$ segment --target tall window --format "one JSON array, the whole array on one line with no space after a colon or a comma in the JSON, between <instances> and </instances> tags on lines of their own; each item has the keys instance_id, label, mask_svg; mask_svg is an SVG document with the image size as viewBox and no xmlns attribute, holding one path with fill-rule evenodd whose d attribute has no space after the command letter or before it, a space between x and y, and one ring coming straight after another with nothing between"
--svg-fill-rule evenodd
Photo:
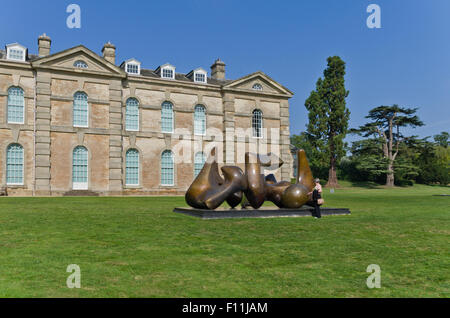
<instances>
[{"instance_id":1,"label":"tall window","mask_svg":"<svg viewBox=\"0 0 450 318\"><path fill-rule=\"evenodd\" d=\"M21 88L17 87L11 87L8 91L8 100L7 119L8 123L17 123L24 124L24 92Z\"/></svg>"},{"instance_id":2,"label":"tall window","mask_svg":"<svg viewBox=\"0 0 450 318\"><path fill-rule=\"evenodd\" d=\"M252 116L252 123L253 137L256 138L262 138L263 136L263 126L262 111L258 109L257 109L253 111Z\"/></svg>"},{"instance_id":3,"label":"tall window","mask_svg":"<svg viewBox=\"0 0 450 318\"><path fill-rule=\"evenodd\" d=\"M88 127L88 96L83 92L78 92L74 94L73 116L73 125L77 127Z\"/></svg>"},{"instance_id":4,"label":"tall window","mask_svg":"<svg viewBox=\"0 0 450 318\"><path fill-rule=\"evenodd\" d=\"M139 154L138 150L134 149L129 149L126 153L126 185L139 185Z\"/></svg>"},{"instance_id":5,"label":"tall window","mask_svg":"<svg viewBox=\"0 0 450 318\"><path fill-rule=\"evenodd\" d=\"M6 166L6 176L7 184L12 185L23 185L23 178L24 172L23 174L24 164L24 154L23 147L18 144L12 144L7 147Z\"/></svg>"},{"instance_id":6,"label":"tall window","mask_svg":"<svg viewBox=\"0 0 450 318\"><path fill-rule=\"evenodd\" d=\"M194 111L194 134L197 135L205 135L206 133L206 108L202 105L196 105Z\"/></svg>"},{"instance_id":7,"label":"tall window","mask_svg":"<svg viewBox=\"0 0 450 318\"><path fill-rule=\"evenodd\" d=\"M162 132L171 133L173 132L173 107L172 103L166 101L162 104L161 117L161 128Z\"/></svg>"},{"instance_id":8,"label":"tall window","mask_svg":"<svg viewBox=\"0 0 450 318\"><path fill-rule=\"evenodd\" d=\"M86 148L82 146L77 146L73 151L72 179L73 183L73 188L76 189L83 190L88 188L88 152Z\"/></svg>"},{"instance_id":9,"label":"tall window","mask_svg":"<svg viewBox=\"0 0 450 318\"><path fill-rule=\"evenodd\" d=\"M129 98L126 103L126 130L130 130L137 131L139 130L139 103L137 99L133 98Z\"/></svg>"},{"instance_id":10,"label":"tall window","mask_svg":"<svg viewBox=\"0 0 450 318\"><path fill-rule=\"evenodd\" d=\"M203 152L198 152L195 154L194 163L194 178L198 176L198 175L201 171L205 163L206 159L205 154L204 156Z\"/></svg>"},{"instance_id":11,"label":"tall window","mask_svg":"<svg viewBox=\"0 0 450 318\"><path fill-rule=\"evenodd\" d=\"M173 155L171 151L170 150L166 150L162 153L161 158L161 185L171 186L174 185L174 164Z\"/></svg>"}]
</instances>

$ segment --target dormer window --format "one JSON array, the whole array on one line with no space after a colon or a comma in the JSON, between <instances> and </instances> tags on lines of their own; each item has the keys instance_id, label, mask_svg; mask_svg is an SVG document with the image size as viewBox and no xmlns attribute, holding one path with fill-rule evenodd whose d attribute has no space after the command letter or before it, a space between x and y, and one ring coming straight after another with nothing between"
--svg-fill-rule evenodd
<instances>
[{"instance_id":1,"label":"dormer window","mask_svg":"<svg viewBox=\"0 0 450 318\"><path fill-rule=\"evenodd\" d=\"M255 83L252 88L252 89L260 91L264 90L263 89L262 85L258 83Z\"/></svg>"},{"instance_id":2,"label":"dormer window","mask_svg":"<svg viewBox=\"0 0 450 318\"><path fill-rule=\"evenodd\" d=\"M202 73L196 73L195 76L195 80L193 81L198 82L205 83L206 81L206 75Z\"/></svg>"},{"instance_id":3,"label":"dormer window","mask_svg":"<svg viewBox=\"0 0 450 318\"><path fill-rule=\"evenodd\" d=\"M162 70L162 77L165 78L173 78L173 70L171 69L166 68Z\"/></svg>"},{"instance_id":4,"label":"dormer window","mask_svg":"<svg viewBox=\"0 0 450 318\"><path fill-rule=\"evenodd\" d=\"M87 63L83 62L85 61L79 60L74 63L74 67L79 68L87 69L88 67Z\"/></svg>"},{"instance_id":5,"label":"dormer window","mask_svg":"<svg viewBox=\"0 0 450 318\"><path fill-rule=\"evenodd\" d=\"M127 64L127 70L126 68L127 73L134 74L139 74L139 69L138 65L134 64Z\"/></svg>"},{"instance_id":6,"label":"dormer window","mask_svg":"<svg viewBox=\"0 0 450 318\"><path fill-rule=\"evenodd\" d=\"M9 60L22 61L24 62L26 59L26 48L21 45L17 43L15 43L6 46L7 52L7 59Z\"/></svg>"},{"instance_id":7,"label":"dormer window","mask_svg":"<svg viewBox=\"0 0 450 318\"><path fill-rule=\"evenodd\" d=\"M124 65L125 70L128 74L135 75L140 75L140 67L141 63L138 61L134 59L131 59L126 61L125 60Z\"/></svg>"},{"instance_id":8,"label":"dormer window","mask_svg":"<svg viewBox=\"0 0 450 318\"><path fill-rule=\"evenodd\" d=\"M185 76L197 83L207 83L207 73L204 69L200 68L198 68L196 69L191 71Z\"/></svg>"},{"instance_id":9,"label":"dormer window","mask_svg":"<svg viewBox=\"0 0 450 318\"><path fill-rule=\"evenodd\" d=\"M161 77L161 78L170 79L175 79L175 67L169 64L165 64L157 68L156 73L159 73Z\"/></svg>"}]
</instances>

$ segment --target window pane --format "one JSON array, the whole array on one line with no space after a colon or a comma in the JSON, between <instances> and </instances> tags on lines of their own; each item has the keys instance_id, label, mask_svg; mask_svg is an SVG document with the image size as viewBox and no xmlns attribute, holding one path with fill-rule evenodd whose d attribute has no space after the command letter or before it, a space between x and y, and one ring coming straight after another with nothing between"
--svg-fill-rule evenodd
<instances>
[{"instance_id":1,"label":"window pane","mask_svg":"<svg viewBox=\"0 0 450 318\"><path fill-rule=\"evenodd\" d=\"M206 132L206 110L204 106L202 105L197 105L196 107L195 105L194 116L194 134L199 135L204 135Z\"/></svg>"},{"instance_id":2,"label":"window pane","mask_svg":"<svg viewBox=\"0 0 450 318\"><path fill-rule=\"evenodd\" d=\"M76 126L87 127L88 125L88 98L86 94L82 92L77 92L74 96L73 120L73 125Z\"/></svg>"},{"instance_id":3,"label":"window pane","mask_svg":"<svg viewBox=\"0 0 450 318\"><path fill-rule=\"evenodd\" d=\"M195 81L198 82L206 82L206 78L205 74L201 73L195 73Z\"/></svg>"},{"instance_id":4,"label":"window pane","mask_svg":"<svg viewBox=\"0 0 450 318\"><path fill-rule=\"evenodd\" d=\"M138 185L139 183L139 152L135 149L131 149L127 151L126 156L126 185Z\"/></svg>"},{"instance_id":5,"label":"window pane","mask_svg":"<svg viewBox=\"0 0 450 318\"><path fill-rule=\"evenodd\" d=\"M170 133L173 132L173 108L172 103L168 102L164 102L162 105L161 116L161 128L162 132L166 132Z\"/></svg>"},{"instance_id":6,"label":"window pane","mask_svg":"<svg viewBox=\"0 0 450 318\"><path fill-rule=\"evenodd\" d=\"M6 176L7 184L23 184L23 174L24 156L23 147L18 144L11 144L7 149L6 168Z\"/></svg>"},{"instance_id":7,"label":"window pane","mask_svg":"<svg viewBox=\"0 0 450 318\"><path fill-rule=\"evenodd\" d=\"M194 178L198 176L202 169L206 160L206 159L205 155L201 152L197 152L194 159Z\"/></svg>"},{"instance_id":8,"label":"window pane","mask_svg":"<svg viewBox=\"0 0 450 318\"><path fill-rule=\"evenodd\" d=\"M137 64L127 64L127 73L136 74L140 73L139 72L139 68Z\"/></svg>"},{"instance_id":9,"label":"window pane","mask_svg":"<svg viewBox=\"0 0 450 318\"><path fill-rule=\"evenodd\" d=\"M88 181L88 152L86 148L81 146L77 146L73 151L73 173L72 178L74 183L87 183Z\"/></svg>"},{"instance_id":10,"label":"window pane","mask_svg":"<svg viewBox=\"0 0 450 318\"><path fill-rule=\"evenodd\" d=\"M173 70L171 69L166 69L166 68L162 70L163 79L164 78L173 78Z\"/></svg>"},{"instance_id":11,"label":"window pane","mask_svg":"<svg viewBox=\"0 0 450 318\"><path fill-rule=\"evenodd\" d=\"M22 50L14 49L10 49L9 52L9 57L10 59L19 60L23 60L24 58L24 51Z\"/></svg>"},{"instance_id":12,"label":"window pane","mask_svg":"<svg viewBox=\"0 0 450 318\"><path fill-rule=\"evenodd\" d=\"M252 88L256 90L263 90L263 88L261 84L257 83L255 84L254 84Z\"/></svg>"},{"instance_id":13,"label":"window pane","mask_svg":"<svg viewBox=\"0 0 450 318\"><path fill-rule=\"evenodd\" d=\"M169 150L167 150L162 153L161 160L161 184L164 185L173 185L174 183L174 164L172 152Z\"/></svg>"},{"instance_id":14,"label":"window pane","mask_svg":"<svg viewBox=\"0 0 450 318\"><path fill-rule=\"evenodd\" d=\"M21 88L17 87L11 87L8 91L8 113L7 115L8 119L8 123L24 123L24 92Z\"/></svg>"},{"instance_id":15,"label":"window pane","mask_svg":"<svg viewBox=\"0 0 450 318\"><path fill-rule=\"evenodd\" d=\"M129 98L126 103L126 130L133 130L135 131L139 130L139 104L136 98Z\"/></svg>"},{"instance_id":16,"label":"window pane","mask_svg":"<svg viewBox=\"0 0 450 318\"><path fill-rule=\"evenodd\" d=\"M262 136L262 128L263 130L262 123L262 112L259 110L254 110L253 113L252 117L252 121L253 137L257 138L261 138Z\"/></svg>"}]
</instances>

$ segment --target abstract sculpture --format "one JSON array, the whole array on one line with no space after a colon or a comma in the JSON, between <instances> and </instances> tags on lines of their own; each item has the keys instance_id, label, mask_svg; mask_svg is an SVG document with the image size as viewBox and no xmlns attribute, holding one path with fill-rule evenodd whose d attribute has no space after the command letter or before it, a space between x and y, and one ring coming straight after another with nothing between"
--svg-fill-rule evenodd
<instances>
[{"instance_id":1,"label":"abstract sculpture","mask_svg":"<svg viewBox=\"0 0 450 318\"><path fill-rule=\"evenodd\" d=\"M271 201L280 208L297 209L310 201L308 193L312 192L314 185L314 180L304 150L298 150L298 176L295 184L285 181L277 182L273 173L264 177L264 169L275 169L281 167L284 162L272 154L262 155L249 152L245 154L245 173L237 166L223 166L221 170L223 174L223 179L219 173L215 148L213 148L201 171L189 188L185 196L186 201L191 207L199 209L217 209L225 200L233 208L241 203L244 193L249 205L256 209L260 208L265 201Z\"/></svg>"}]
</instances>

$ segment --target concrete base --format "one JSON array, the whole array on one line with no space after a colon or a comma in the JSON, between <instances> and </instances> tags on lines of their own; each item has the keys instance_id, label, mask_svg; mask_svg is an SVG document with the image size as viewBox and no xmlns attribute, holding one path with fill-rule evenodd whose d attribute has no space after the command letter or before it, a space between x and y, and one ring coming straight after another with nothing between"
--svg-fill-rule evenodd
<instances>
[{"instance_id":1,"label":"concrete base","mask_svg":"<svg viewBox=\"0 0 450 318\"><path fill-rule=\"evenodd\" d=\"M198 209L190 208L175 208L173 212L186 214L204 219L242 218L261 218L284 217L303 217L307 216L311 217L314 208L306 206L296 209L281 209L274 207L263 207L257 210L251 208L249 209L229 209L219 208L215 210ZM343 208L321 208L321 216L338 215L349 215L351 210Z\"/></svg>"}]
</instances>

